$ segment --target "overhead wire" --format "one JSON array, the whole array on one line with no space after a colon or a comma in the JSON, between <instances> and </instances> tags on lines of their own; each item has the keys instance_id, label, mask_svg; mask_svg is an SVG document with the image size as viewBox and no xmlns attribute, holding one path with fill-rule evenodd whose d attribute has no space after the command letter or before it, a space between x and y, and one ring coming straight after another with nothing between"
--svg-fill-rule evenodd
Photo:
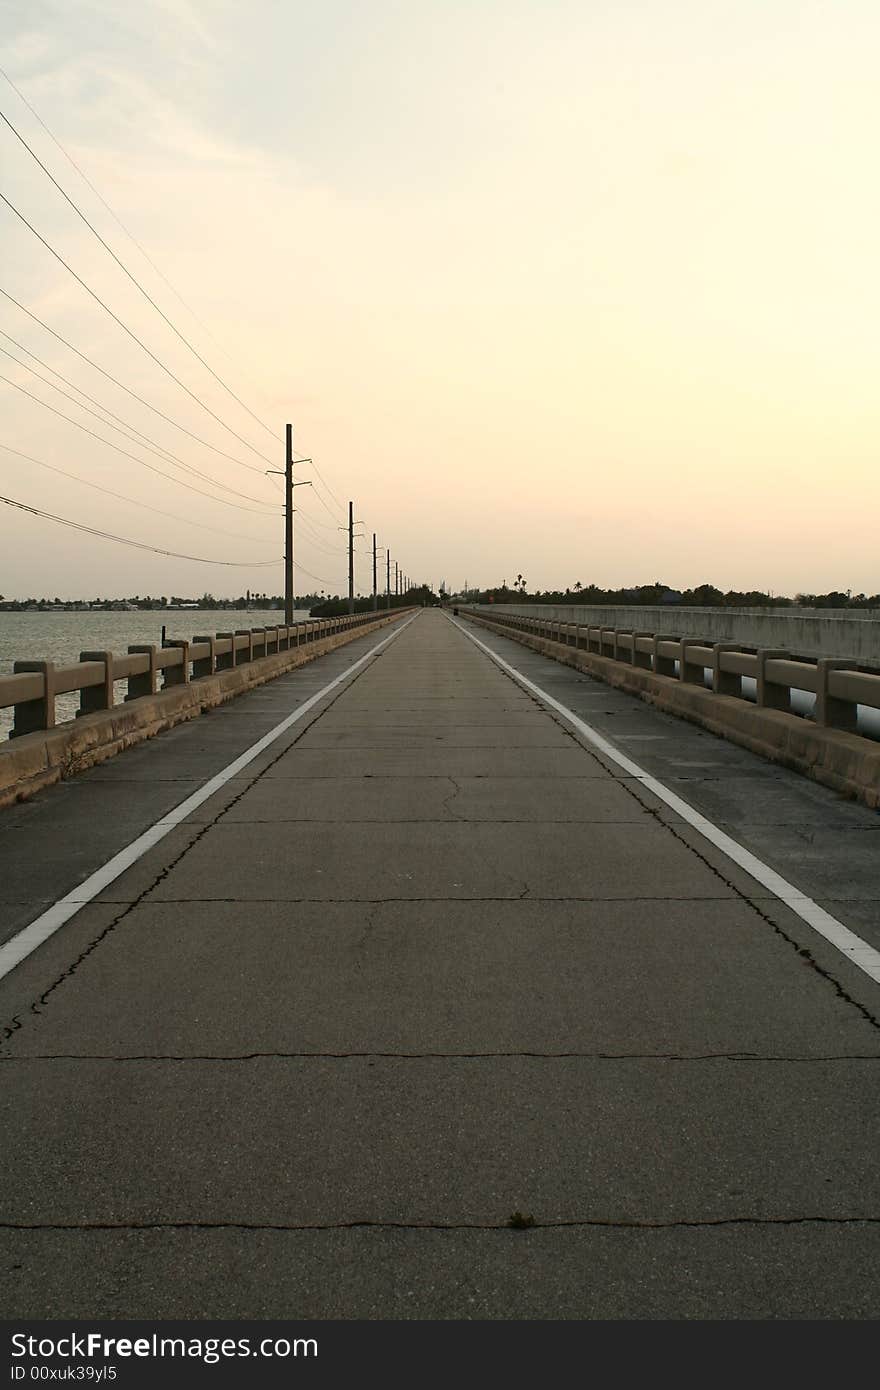
<instances>
[{"instance_id":1,"label":"overhead wire","mask_svg":"<svg viewBox=\"0 0 880 1390\"><path fill-rule=\"evenodd\" d=\"M219 375L211 367L163 311L100 234L13 124L1 110L0 115L6 124L83 222L127 276L176 335L236 402L275 439L275 432L250 409ZM237 491L202 473L198 470L176 458L169 450L158 444L154 448L148 437L43 362L36 355L5 333L4 336L22 351L42 365L48 371L51 372L80 395L94 404L104 412L120 422L125 428L119 429L101 416L82 405L82 403L59 389L54 383L42 377L25 363L22 363L10 353L1 348L18 365L31 372L39 379L76 404L81 409L99 419L103 425L121 433L129 442L136 443L161 457L165 461L176 463L186 471L193 473L214 485L239 496L258 502L261 500L239 493ZM29 230L63 266L119 326L131 337L142 349L174 382L232 435L266 462L272 462L269 458L229 426L222 418L213 411L128 327L82 278L64 258L41 234L8 198L0 192L0 198ZM4 290L0 291L7 298L59 341L113 383L123 390L169 423L212 450L240 466L261 474L261 470L231 455L202 439L166 415L120 382L98 364L93 361L45 324ZM46 132L87 184L115 219L114 219L133 243L135 244L159 275L185 307L189 307L163 274L153 263L151 259L101 196L23 95L4 71L2 74L32 112ZM214 497L159 470L121 449L26 391L16 383L0 376L0 379L24 392L25 394L63 419L90 434L108 447L114 448L120 453L170 480L188 488L188 489L209 497L212 500L223 502L225 499ZM340 509L344 509L339 499L328 482L318 464L310 460L320 485L315 485L315 493L322 506L328 514L336 522L337 516L324 497L321 488L323 488ZM327 547L321 547L316 537L306 537L306 540L317 548L323 548L328 555L332 553ZM330 583L302 567L303 572L322 583ZM96 484L92 484L71 474L65 475L104 491ZM331 528L313 518L309 519L314 526L322 526L329 531ZM133 500L111 492L110 494L128 502ZM171 514L161 512L156 508L148 508L170 517ZM248 512L252 508L239 508ZM265 515L273 515L269 512L261 513ZM132 438L132 434L139 437L137 439ZM217 530L218 528L204 528Z\"/></svg>"},{"instance_id":2,"label":"overhead wire","mask_svg":"<svg viewBox=\"0 0 880 1390\"><path fill-rule=\"evenodd\" d=\"M241 568L273 568L285 562L282 560L245 562L214 559L189 555L129 539L50 513L0 494L0 503L54 522L83 533L170 558L181 559L204 564Z\"/></svg>"},{"instance_id":3,"label":"overhead wire","mask_svg":"<svg viewBox=\"0 0 880 1390\"><path fill-rule=\"evenodd\" d=\"M128 432L132 427L121 428L79 401L26 363L22 362L6 349L0 346L0 352L28 372L70 401L80 409L98 419L102 424L118 433L122 434L129 442L134 443L161 458L166 462L171 462L173 466L178 467L209 482L213 485L247 500L256 502L266 506L262 499L253 497L248 494L244 494L222 482L216 481L209 475L203 473L181 460L161 446L150 443L147 436L143 436L139 439L132 437L141 433L137 431ZM25 391L24 393L34 400L52 410L52 408L38 398ZM1 380L13 385L18 389L24 391L20 384L9 382L7 378L0 376ZM270 511L266 511L264 515L274 515ZM69 420L67 416L61 415L61 418ZM69 423L77 424L76 420ZM171 481L178 481L172 477ZM148 442L140 442L144 439Z\"/></svg>"},{"instance_id":4,"label":"overhead wire","mask_svg":"<svg viewBox=\"0 0 880 1390\"><path fill-rule=\"evenodd\" d=\"M144 441L144 446L152 445L165 456L187 470L195 472L199 476L226 490L235 491L209 475L201 472L181 459L171 451L141 431L67 378L55 368L46 363L31 350L0 328L0 335L77 393L106 415L115 420L133 435ZM40 379L46 381L26 363L18 363ZM18 360L4 348L0 349L14 360ZM46 382L55 389L59 390L53 382ZM79 401L74 402L80 406ZM110 423L104 419L105 424ZM72 400L76 398L67 397Z\"/></svg>"},{"instance_id":5,"label":"overhead wire","mask_svg":"<svg viewBox=\"0 0 880 1390\"><path fill-rule=\"evenodd\" d=\"M321 503L324 508L334 521L338 523L338 517L333 512L319 491L315 488L314 494Z\"/></svg>"},{"instance_id":6,"label":"overhead wire","mask_svg":"<svg viewBox=\"0 0 880 1390\"><path fill-rule=\"evenodd\" d=\"M345 507L337 500L338 512L334 512L328 501L323 497L323 493L326 489L328 496L336 500L334 495L327 485L319 468L313 457L305 459L294 460L294 462L307 462L314 470L318 477L312 481L317 494L330 514L338 518L344 518Z\"/></svg>"},{"instance_id":7,"label":"overhead wire","mask_svg":"<svg viewBox=\"0 0 880 1390\"><path fill-rule=\"evenodd\" d=\"M146 509L166 518L219 534L240 539L254 539L247 537L242 537L240 533L212 526L173 514L136 499L128 497L93 481L37 458L0 441L0 448L20 458L124 502Z\"/></svg>"},{"instance_id":8,"label":"overhead wire","mask_svg":"<svg viewBox=\"0 0 880 1390\"><path fill-rule=\"evenodd\" d=\"M308 543L332 555L341 555L346 552L342 546L332 547L325 543L324 538L310 530L310 521L305 515L300 507L296 508L297 528L298 534L305 527L303 533Z\"/></svg>"},{"instance_id":9,"label":"overhead wire","mask_svg":"<svg viewBox=\"0 0 880 1390\"><path fill-rule=\"evenodd\" d=\"M29 100L4 69L0 66L0 73L75 171L103 206L121 230L183 307L230 362L240 370L241 366L215 337L208 326L181 294L126 225L43 119ZM263 424L265 430L271 428Z\"/></svg>"},{"instance_id":10,"label":"overhead wire","mask_svg":"<svg viewBox=\"0 0 880 1390\"><path fill-rule=\"evenodd\" d=\"M13 297L9 292L0 287L0 293L36 323L113 384L180 431L220 456L245 468L258 473L262 471L219 448L179 423L123 383L76 347Z\"/></svg>"},{"instance_id":11,"label":"overhead wire","mask_svg":"<svg viewBox=\"0 0 880 1390\"><path fill-rule=\"evenodd\" d=\"M344 505L335 494L316 463L314 466L320 480L332 499L343 512L344 510Z\"/></svg>"},{"instance_id":12,"label":"overhead wire","mask_svg":"<svg viewBox=\"0 0 880 1390\"><path fill-rule=\"evenodd\" d=\"M214 370L145 289L58 181L2 110L0 110L0 117L50 180L54 186L131 282L181 341L209 373L251 418L275 438L275 432L261 420ZM258 449L240 436L235 436L261 457L265 457ZM231 427L221 421L230 432L235 434Z\"/></svg>"},{"instance_id":13,"label":"overhead wire","mask_svg":"<svg viewBox=\"0 0 880 1390\"><path fill-rule=\"evenodd\" d=\"M205 368L243 409L275 439L277 435L223 380L170 319L97 230L51 172L10 119L0 110L0 117L103 247L156 311ZM118 217L7 74L0 69L5 79L28 108L68 161L157 273L185 307L189 307ZM266 462L270 462L263 453L234 431L197 397L146 347L72 269L8 200L4 199L8 205L84 287L139 344L185 390L231 433ZM319 483L338 508L344 510L343 505L316 462L311 460ZM319 499L332 517L333 512L318 490ZM241 466L258 470L240 460L234 460Z\"/></svg>"},{"instance_id":14,"label":"overhead wire","mask_svg":"<svg viewBox=\"0 0 880 1390\"><path fill-rule=\"evenodd\" d=\"M303 514L307 516L310 523L314 526L332 532L340 529L338 525L331 526L315 517L311 513L303 512Z\"/></svg>"},{"instance_id":15,"label":"overhead wire","mask_svg":"<svg viewBox=\"0 0 880 1390\"><path fill-rule=\"evenodd\" d=\"M310 578L322 584L328 585L331 588L334 582L320 576L314 574L303 566L294 557L294 568L300 572L305 574Z\"/></svg>"},{"instance_id":16,"label":"overhead wire","mask_svg":"<svg viewBox=\"0 0 880 1390\"><path fill-rule=\"evenodd\" d=\"M0 380L13 387L51 412L124 456L179 485L208 498L212 501L244 511L271 517L272 512L247 507L243 507L239 504L206 492L170 475L105 439L86 426L66 415L38 397L19 384L0 374Z\"/></svg>"},{"instance_id":17,"label":"overhead wire","mask_svg":"<svg viewBox=\"0 0 880 1390\"><path fill-rule=\"evenodd\" d=\"M130 338L138 344L151 360L193 400L234 437L268 463L273 461L235 431L188 387L125 323L85 281L7 197L0 191L0 199L88 293L123 330ZM258 473L263 471L255 466L238 461L242 466Z\"/></svg>"}]
</instances>

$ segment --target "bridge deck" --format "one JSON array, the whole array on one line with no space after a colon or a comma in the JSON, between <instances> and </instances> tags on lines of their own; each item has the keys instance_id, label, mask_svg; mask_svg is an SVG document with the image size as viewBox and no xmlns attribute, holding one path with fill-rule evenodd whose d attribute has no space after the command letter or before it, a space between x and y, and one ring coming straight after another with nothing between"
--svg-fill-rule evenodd
<instances>
[{"instance_id":1,"label":"bridge deck","mask_svg":"<svg viewBox=\"0 0 880 1390\"><path fill-rule=\"evenodd\" d=\"M864 1317L877 1315L880 1173L876 1158L880 989L737 866L577 738L439 612L427 611L126 871L2 982L4 1178L0 1209L4 1315L186 1317ZM0 824L8 921L19 926L69 887L78 824L94 859L172 804L373 645L372 637L38 799ZM853 929L877 919L877 817L689 729L690 766L714 758L734 804L745 780L775 784L796 823L847 840ZM615 712L629 753L663 739L669 720L497 637L485 639L563 698ZM535 1219L534 1230L509 1229L514 1211Z\"/></svg>"}]
</instances>

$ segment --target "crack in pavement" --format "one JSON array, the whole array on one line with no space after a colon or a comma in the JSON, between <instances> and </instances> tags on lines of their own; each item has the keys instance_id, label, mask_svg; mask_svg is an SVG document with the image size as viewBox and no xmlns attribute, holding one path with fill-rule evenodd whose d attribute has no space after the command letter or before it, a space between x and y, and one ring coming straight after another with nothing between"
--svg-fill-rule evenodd
<instances>
[{"instance_id":1,"label":"crack in pavement","mask_svg":"<svg viewBox=\"0 0 880 1390\"><path fill-rule=\"evenodd\" d=\"M245 905L258 904L392 904L410 902L433 903L465 903L498 902L509 903L523 900L530 892L527 884L520 892L503 895L463 896L396 896L379 898L353 897L322 897L318 898L276 897L268 898L246 897L212 897L201 895L197 898L189 897L164 898L158 901L163 905L201 903L220 903ZM553 896L529 897L529 901L536 903L629 903L638 902L661 903L679 902L692 904L731 903L728 896L710 897L681 897L669 895L661 897L642 897L635 895L602 897L598 896ZM117 900L103 898L100 902L111 907ZM141 897L129 904L130 908L137 906Z\"/></svg>"},{"instance_id":2,"label":"crack in pavement","mask_svg":"<svg viewBox=\"0 0 880 1390\"><path fill-rule=\"evenodd\" d=\"M468 818L461 815L453 809L450 803L458 797L461 792L461 788L457 780L451 776L445 779L452 784L453 791L444 797L441 804L444 810L457 822L462 822L467 823Z\"/></svg>"},{"instance_id":3,"label":"crack in pavement","mask_svg":"<svg viewBox=\"0 0 880 1390\"><path fill-rule=\"evenodd\" d=\"M244 1062L268 1060L507 1060L660 1061L681 1062L730 1061L736 1063L811 1065L817 1063L880 1061L880 1053L806 1054L763 1054L739 1050L707 1053L534 1050L480 1051L387 1051L383 1050L309 1051L256 1051L232 1054L207 1053L163 1054L43 1053L20 1054L0 1057L0 1064L40 1061L107 1062Z\"/></svg>"},{"instance_id":4,"label":"crack in pavement","mask_svg":"<svg viewBox=\"0 0 880 1390\"><path fill-rule=\"evenodd\" d=\"M362 933L354 945L355 956L359 955L366 943L367 939L375 925L375 911L377 904L373 903L368 903L366 917ZM355 965L359 971L361 968L361 961L356 958Z\"/></svg>"},{"instance_id":5,"label":"crack in pavement","mask_svg":"<svg viewBox=\"0 0 880 1390\"><path fill-rule=\"evenodd\" d=\"M836 996L853 1008L874 1028L880 1029L880 1018L851 995L832 972L817 961L812 951L772 919L759 905L760 901L783 902L769 891L763 900L759 895L746 893L731 880L676 828L676 824L662 818L660 807L648 805L639 793L641 786L640 779L630 776L614 778L662 827L693 854L744 903L811 968L834 989ZM604 766L598 754L563 721L563 716L542 706L554 721L579 748ZM513 683L519 688L514 676L498 668ZM677 780L727 780L726 779L672 779ZM535 703L541 704L537 696L532 696Z\"/></svg>"},{"instance_id":6,"label":"crack in pavement","mask_svg":"<svg viewBox=\"0 0 880 1390\"><path fill-rule=\"evenodd\" d=\"M84 962L121 923L138 906L164 881L197 843L282 759L309 731L387 652L386 648L377 653L348 683L340 687L336 694L324 706L262 769L251 777L236 795L220 808L213 820L197 827L194 836L172 860L162 867L153 880L136 898L125 904L124 909L96 936L27 1009L26 1013L39 1017L50 996L67 980L73 976ZM3 1026L0 1041L7 1041L24 1026L23 1015L16 1014ZM103 898L105 904L112 906L115 900ZM208 899L204 901L225 901Z\"/></svg>"},{"instance_id":7,"label":"crack in pavement","mask_svg":"<svg viewBox=\"0 0 880 1390\"><path fill-rule=\"evenodd\" d=\"M377 1218L354 1218L336 1221L291 1223L223 1220L39 1222L0 1222L0 1231L86 1232L170 1231L181 1230L210 1231L221 1230L296 1232L326 1232L352 1230L362 1228L420 1231L429 1230L452 1231L515 1231L520 1237L527 1231L584 1228L601 1228L631 1230L709 1229L723 1227L783 1227L807 1225L870 1226L880 1225L880 1215L831 1216L819 1213L773 1217L744 1216L654 1219L650 1218L528 1218L526 1224L513 1226L511 1219L478 1221L400 1220Z\"/></svg>"}]
</instances>

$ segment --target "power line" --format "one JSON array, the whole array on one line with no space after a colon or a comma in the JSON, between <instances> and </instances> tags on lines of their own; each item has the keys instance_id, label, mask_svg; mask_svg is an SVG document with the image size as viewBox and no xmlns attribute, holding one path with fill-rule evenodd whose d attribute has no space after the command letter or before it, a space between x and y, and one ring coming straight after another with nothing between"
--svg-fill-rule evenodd
<instances>
[{"instance_id":1,"label":"power line","mask_svg":"<svg viewBox=\"0 0 880 1390\"><path fill-rule=\"evenodd\" d=\"M334 533L339 527L335 525L331 526L312 516L310 513L304 512L302 508L298 508L308 519L311 525Z\"/></svg>"},{"instance_id":2,"label":"power line","mask_svg":"<svg viewBox=\"0 0 880 1390\"><path fill-rule=\"evenodd\" d=\"M68 471L16 449L0 441L0 448L20 458L122 501L146 509L166 518L219 534L240 539L252 539L242 537L240 533L215 527L173 514L136 499L125 496L72 472Z\"/></svg>"},{"instance_id":3,"label":"power line","mask_svg":"<svg viewBox=\"0 0 880 1390\"><path fill-rule=\"evenodd\" d=\"M175 552L125 538L46 512L13 499L0 495L0 502L22 511L57 523L80 532L171 558L176 558L206 564L242 568L267 568L283 564L283 560L252 562L236 562L225 560L208 559Z\"/></svg>"},{"instance_id":4,"label":"power line","mask_svg":"<svg viewBox=\"0 0 880 1390\"><path fill-rule=\"evenodd\" d=\"M324 497L321 485L315 479L314 486L316 494L324 506L328 514L337 519L345 514L341 511L334 511Z\"/></svg>"},{"instance_id":5,"label":"power line","mask_svg":"<svg viewBox=\"0 0 880 1390\"><path fill-rule=\"evenodd\" d=\"M258 468L231 455L197 435L132 390L68 341L0 286L0 293L53 337L74 353L113 384L180 431L220 456L251 471L262 472Z\"/></svg>"},{"instance_id":6,"label":"power line","mask_svg":"<svg viewBox=\"0 0 880 1390\"><path fill-rule=\"evenodd\" d=\"M317 582L332 587L334 581L316 575L307 569L294 558L294 565L295 569L311 578Z\"/></svg>"},{"instance_id":7,"label":"power line","mask_svg":"<svg viewBox=\"0 0 880 1390\"><path fill-rule=\"evenodd\" d=\"M53 375L63 382L79 395L83 397L105 414L115 420L132 434L147 444L155 446L162 454L186 467L172 452L139 430L106 406L65 377L59 372L41 359L29 349L3 330L0 330L0 335ZM4 349L0 348L4 352L20 365L37 377L58 390L54 383L42 377L25 363L21 363L11 354ZM73 397L67 396L79 406L82 404ZM102 419L102 423L110 423ZM60 392L65 395L68 393Z\"/></svg>"},{"instance_id":8,"label":"power line","mask_svg":"<svg viewBox=\"0 0 880 1390\"><path fill-rule=\"evenodd\" d=\"M180 340L230 396L259 424L274 438L273 432L241 399L213 369L165 313L118 256L89 220L5 114L0 110L0 117L39 166L71 207L108 253L123 272ZM245 444L261 457L260 451L242 439Z\"/></svg>"},{"instance_id":9,"label":"power line","mask_svg":"<svg viewBox=\"0 0 880 1390\"><path fill-rule=\"evenodd\" d=\"M203 473L179 458L161 446L155 446L149 442L141 442L126 431L133 427L126 426L125 430L105 419L95 411L84 405L68 393L64 391L53 382L42 376L26 363L22 362L13 354L0 346L0 353L2 353L18 365L31 373L31 374L70 401L78 408L95 417L104 425L123 435L130 442L132 442L161 458L163 462L171 462L173 466L179 467L185 471L201 478L213 486L220 488L246 500L261 503L265 506L261 498L255 498L248 494L244 494L213 478L209 475ZM13 385L19 390L48 409L54 409L47 403L42 401L37 397L32 395L17 383L8 383ZM59 412L55 412L60 414L62 418L82 428L77 422L64 415ZM179 481L166 474L162 476L170 477L172 481ZM265 511L264 515L271 515L270 511ZM9 381L4 377L0 377L0 380ZM147 436L141 436L141 439L146 440ZM137 435L141 432L135 431L132 432Z\"/></svg>"},{"instance_id":10,"label":"power line","mask_svg":"<svg viewBox=\"0 0 880 1390\"><path fill-rule=\"evenodd\" d=\"M105 414L117 421L134 435L148 443L155 444L163 453L173 457L168 451L145 435L83 390L45 362L29 349L3 330L0 330L0 334L22 352L35 361L46 370L63 382L79 395L83 397ZM20 365L24 367L36 376L57 390L53 383L42 377L32 368L21 362L5 349L0 349ZM75 400L73 396L68 399ZM103 423L108 424L105 419ZM76 401L77 406L80 402Z\"/></svg>"},{"instance_id":11,"label":"power line","mask_svg":"<svg viewBox=\"0 0 880 1390\"><path fill-rule=\"evenodd\" d=\"M332 499L340 509L340 511L344 511L344 506L326 480L317 465L315 464L315 469L321 481Z\"/></svg>"},{"instance_id":12,"label":"power line","mask_svg":"<svg viewBox=\"0 0 880 1390\"><path fill-rule=\"evenodd\" d=\"M275 432L241 400L210 366L162 310L113 250L61 185L7 116L0 110L0 115L9 128L81 219L127 276L136 286L156 311L209 372L251 417L275 439ZM120 228L182 304L210 336L210 332L159 268L80 168L24 95L4 70L0 69L3 76L68 161L114 219ZM345 508L318 466L312 459L313 466L318 479L342 513ZM247 441L241 440L248 447L254 448ZM266 458L260 451L254 450L262 458Z\"/></svg>"},{"instance_id":13,"label":"power line","mask_svg":"<svg viewBox=\"0 0 880 1390\"><path fill-rule=\"evenodd\" d=\"M175 374L114 312L90 287L1 191L0 198L19 219L86 291L142 350L188 395L225 429L248 448L267 462L273 462L269 458L230 427L188 387ZM256 472L262 472L255 466L243 463L242 465Z\"/></svg>"},{"instance_id":14,"label":"power line","mask_svg":"<svg viewBox=\"0 0 880 1390\"><path fill-rule=\"evenodd\" d=\"M206 492L170 475L105 439L86 426L79 423L34 395L23 387L0 374L0 380L11 386L60 418L93 437L106 446L131 459L142 466L179 485L208 498L209 500L244 511L272 517L273 513L243 506Z\"/></svg>"},{"instance_id":15,"label":"power line","mask_svg":"<svg viewBox=\"0 0 880 1390\"><path fill-rule=\"evenodd\" d=\"M338 518L333 512L321 494L317 489L313 489L315 495L327 512L335 522L338 522ZM323 523L315 523L319 525Z\"/></svg>"},{"instance_id":16,"label":"power line","mask_svg":"<svg viewBox=\"0 0 880 1390\"><path fill-rule=\"evenodd\" d=\"M207 325L180 293L125 224L42 118L28 99L4 69L0 68L0 73L79 176L101 203L128 239L132 243L178 301L198 324L211 340L238 369L242 371L241 364L236 362L222 344L216 339ZM270 427L259 421L272 435Z\"/></svg>"},{"instance_id":17,"label":"power line","mask_svg":"<svg viewBox=\"0 0 880 1390\"><path fill-rule=\"evenodd\" d=\"M341 547L331 547L325 544L324 538L306 528L303 533L306 542L327 554L336 556L343 555L346 551ZM304 524L307 528L312 524L300 506L296 510L298 531Z\"/></svg>"}]
</instances>

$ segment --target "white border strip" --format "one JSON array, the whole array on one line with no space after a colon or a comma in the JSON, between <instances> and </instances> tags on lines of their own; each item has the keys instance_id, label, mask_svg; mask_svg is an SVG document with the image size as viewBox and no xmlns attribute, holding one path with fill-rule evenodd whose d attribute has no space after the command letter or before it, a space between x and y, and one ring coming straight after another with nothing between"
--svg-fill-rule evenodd
<instances>
[{"instance_id":1,"label":"white border strip","mask_svg":"<svg viewBox=\"0 0 880 1390\"><path fill-rule=\"evenodd\" d=\"M243 753L91 875L87 879L0 947L0 980L4 977L52 935L73 916L235 776L321 701L409 626L417 614L413 616L310 698Z\"/></svg>"},{"instance_id":2,"label":"white border strip","mask_svg":"<svg viewBox=\"0 0 880 1390\"><path fill-rule=\"evenodd\" d=\"M880 953L775 871L704 817L685 801L615 748L610 742L561 703L511 666L458 622L449 618L457 628L513 679L570 723L582 737L629 776L635 779L787 906L875 982L880 983Z\"/></svg>"}]
</instances>

